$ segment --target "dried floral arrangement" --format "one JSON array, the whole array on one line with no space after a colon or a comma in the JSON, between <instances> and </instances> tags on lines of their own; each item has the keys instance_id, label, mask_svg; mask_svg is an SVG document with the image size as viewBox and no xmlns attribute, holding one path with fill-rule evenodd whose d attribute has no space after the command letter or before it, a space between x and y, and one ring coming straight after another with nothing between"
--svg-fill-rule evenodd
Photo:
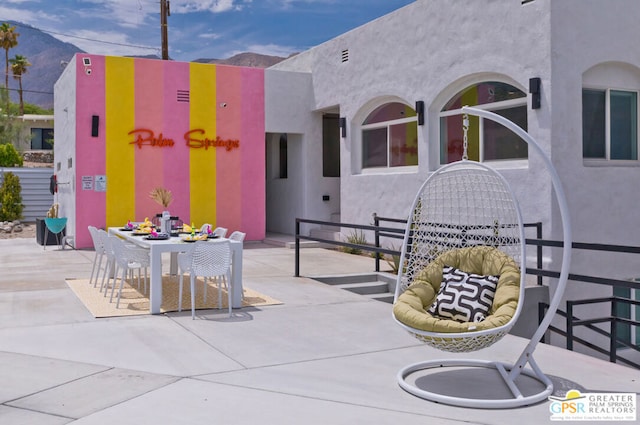
<instances>
[{"instance_id":1,"label":"dried floral arrangement","mask_svg":"<svg viewBox=\"0 0 640 425\"><path fill-rule=\"evenodd\" d=\"M173 200L171 191L161 187L157 187L150 191L149 197L155 201L159 204L166 208L170 205Z\"/></svg>"}]
</instances>

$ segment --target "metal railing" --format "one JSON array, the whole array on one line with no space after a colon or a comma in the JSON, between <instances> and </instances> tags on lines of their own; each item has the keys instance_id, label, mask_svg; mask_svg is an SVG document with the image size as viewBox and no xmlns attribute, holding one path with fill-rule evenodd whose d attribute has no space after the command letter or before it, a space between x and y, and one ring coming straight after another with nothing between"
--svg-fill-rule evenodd
<instances>
[{"instance_id":1,"label":"metal railing","mask_svg":"<svg viewBox=\"0 0 640 425\"><path fill-rule=\"evenodd\" d=\"M576 343L607 356L611 362L622 363L640 369L640 364L622 356L619 352L620 347L625 347L640 354L640 347L618 336L618 324L628 325L632 333L640 326L640 321L621 317L618 304L626 304L632 306L640 306L640 301L618 297L603 297L579 300L566 300L566 311L557 310L557 314L564 318L566 331L550 324L549 331L566 337L566 346L567 350L573 350ZM569 273L568 279L572 281L604 285L614 288L623 288L640 290L640 284L634 281L608 278L606 277ZM572 249L577 250L631 254L640 254L640 247L620 245L573 242ZM574 316L574 307L580 305L590 305L611 302L610 316L585 319ZM595 334L606 337L609 341L609 345L607 349L597 346L586 340L575 335L574 327L582 327L591 331ZM558 278L561 273L554 271L527 268L526 273L545 277ZM541 240L527 241L527 244L560 248L564 246L563 241ZM543 303L539 307L539 321L543 317L548 305ZM609 331L595 325L601 323L609 323Z\"/></svg>"},{"instance_id":2,"label":"metal railing","mask_svg":"<svg viewBox=\"0 0 640 425\"><path fill-rule=\"evenodd\" d=\"M379 226L329 222L297 218L295 226L295 277L299 277L300 263L300 240L314 241L349 248L373 252L377 254L400 255L399 251L384 248L380 246L376 246L361 244L355 244L348 242L332 240L308 236L304 236L300 234L300 223L315 224L339 228L349 228L359 230L371 230L377 232L387 232L393 234L404 234L404 229L389 227L383 227ZM379 271L379 266L377 266L375 271ZM378 259L378 255L374 256Z\"/></svg>"},{"instance_id":3,"label":"metal railing","mask_svg":"<svg viewBox=\"0 0 640 425\"><path fill-rule=\"evenodd\" d=\"M566 330L550 325L549 331L566 337L566 349L573 350L575 342L602 354L607 355L611 362L619 362L640 369L640 364L619 355L619 348L625 347L636 352L640 352L639 346L619 337L618 332L618 324L627 325L633 331L640 325L640 321L620 316L619 304L624 304L640 308L640 301L617 297L607 297L581 300L567 300L567 311L558 310L556 314L565 318ZM401 252L394 249L382 248L380 238L404 239L405 228L384 226L379 225L383 223L406 224L406 219L383 217L373 214L374 225L365 225L319 221L296 218L295 248L295 276L300 277L300 240L314 241L354 249L373 252L375 260L375 271L380 272L380 254L400 256ZM366 245L300 235L300 223L370 231L374 231L374 245ZM527 268L525 274L536 276L538 285L542 285L542 278L558 278L561 272L543 269L543 247L561 248L565 245L562 241L542 240L542 223L524 223L527 228L535 228L535 239L525 239L526 245L536 247L535 268ZM568 279L573 281L605 285L618 288L640 289L640 283L632 281L570 273ZM572 249L631 254L640 254L640 247L619 245L572 242ZM611 303L610 316L586 319L574 316L574 307L578 305L605 303ZM586 340L575 335L574 328L581 326L610 340L608 349L598 347ZM539 320L541 320L548 305L541 303L539 307ZM595 325L609 322L609 331Z\"/></svg>"}]
</instances>

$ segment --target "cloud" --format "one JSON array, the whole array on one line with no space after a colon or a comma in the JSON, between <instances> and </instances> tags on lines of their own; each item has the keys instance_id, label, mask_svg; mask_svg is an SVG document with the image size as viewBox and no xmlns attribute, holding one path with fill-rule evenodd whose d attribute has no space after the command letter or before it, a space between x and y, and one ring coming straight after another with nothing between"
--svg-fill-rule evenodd
<instances>
[{"instance_id":1,"label":"cloud","mask_svg":"<svg viewBox=\"0 0 640 425\"><path fill-rule=\"evenodd\" d=\"M103 55L130 56L141 56L153 54L160 55L160 51L159 47L138 45L132 45L125 34L113 31L109 32L86 30L73 31L73 34L65 35L55 34L54 36L63 41L68 42L89 53Z\"/></svg>"},{"instance_id":2,"label":"cloud","mask_svg":"<svg viewBox=\"0 0 640 425\"><path fill-rule=\"evenodd\" d=\"M212 40L220 39L222 37L220 34L214 33L202 33L197 36L200 38Z\"/></svg>"},{"instance_id":3,"label":"cloud","mask_svg":"<svg viewBox=\"0 0 640 425\"><path fill-rule=\"evenodd\" d=\"M171 4L171 13L183 13L206 12L217 13L243 9L244 5L252 2L241 2L237 0L190 0L185 2L181 2L177 4Z\"/></svg>"},{"instance_id":4,"label":"cloud","mask_svg":"<svg viewBox=\"0 0 640 425\"><path fill-rule=\"evenodd\" d=\"M106 26L113 27L114 25L124 28L135 28L143 26L148 22L154 22L158 20L159 4L157 0L76 0L80 3L85 3L72 12L77 15L77 18L85 22L101 22Z\"/></svg>"},{"instance_id":5,"label":"cloud","mask_svg":"<svg viewBox=\"0 0 640 425\"><path fill-rule=\"evenodd\" d=\"M39 22L47 18L52 18L52 15L49 15L44 12L31 10L21 9L9 7L0 6L0 16L4 22L10 20L28 24L34 26Z\"/></svg>"}]
</instances>

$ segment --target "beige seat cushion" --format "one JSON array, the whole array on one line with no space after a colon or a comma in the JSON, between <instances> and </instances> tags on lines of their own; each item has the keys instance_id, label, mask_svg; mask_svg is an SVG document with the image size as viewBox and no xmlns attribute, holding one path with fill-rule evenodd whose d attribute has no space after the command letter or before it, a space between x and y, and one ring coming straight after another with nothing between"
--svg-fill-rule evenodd
<instances>
[{"instance_id":1,"label":"beige seat cushion","mask_svg":"<svg viewBox=\"0 0 640 425\"><path fill-rule=\"evenodd\" d=\"M520 289L520 269L513 259L495 248L486 246L475 246L448 251L442 254L418 273L415 279L403 294L399 296L393 308L394 316L402 323L412 328L432 332L452 333L492 329L504 325L509 322L515 313L519 299ZM499 276L495 297L489 315L482 322L460 322L431 315L426 311L434 302L443 278L443 266L451 266L469 273L485 275Z\"/></svg>"}]
</instances>

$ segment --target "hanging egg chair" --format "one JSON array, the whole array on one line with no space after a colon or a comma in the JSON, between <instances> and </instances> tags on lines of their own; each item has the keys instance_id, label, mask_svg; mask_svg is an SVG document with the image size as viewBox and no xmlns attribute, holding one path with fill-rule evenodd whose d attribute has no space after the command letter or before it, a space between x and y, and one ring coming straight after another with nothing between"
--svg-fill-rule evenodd
<instances>
[{"instance_id":1,"label":"hanging egg chair","mask_svg":"<svg viewBox=\"0 0 640 425\"><path fill-rule=\"evenodd\" d=\"M439 350L458 353L471 352L489 347L505 336L517 321L524 304L526 259L523 220L517 200L505 178L489 165L467 159L468 114L498 122L522 138L541 157L551 179L562 218L564 244L561 271L554 296L544 318L523 352L513 365L476 359L460 360L441 359L417 363L403 368L398 374L398 382L403 389L421 398L453 405L482 408L501 408L521 406L539 402L552 393L554 384L539 370L532 356L536 346L551 322L564 292L570 261L571 231L566 202L560 181L552 164L535 140L514 123L492 112L463 106L464 150L462 160L441 167L424 182L414 200L405 231L394 299L393 318L403 328L419 340ZM439 367L486 368L496 369L510 390L512 398L487 399L456 397L425 390L406 379L416 372ZM515 381L522 373L542 383L543 388L539 393L523 395Z\"/></svg>"}]
</instances>

